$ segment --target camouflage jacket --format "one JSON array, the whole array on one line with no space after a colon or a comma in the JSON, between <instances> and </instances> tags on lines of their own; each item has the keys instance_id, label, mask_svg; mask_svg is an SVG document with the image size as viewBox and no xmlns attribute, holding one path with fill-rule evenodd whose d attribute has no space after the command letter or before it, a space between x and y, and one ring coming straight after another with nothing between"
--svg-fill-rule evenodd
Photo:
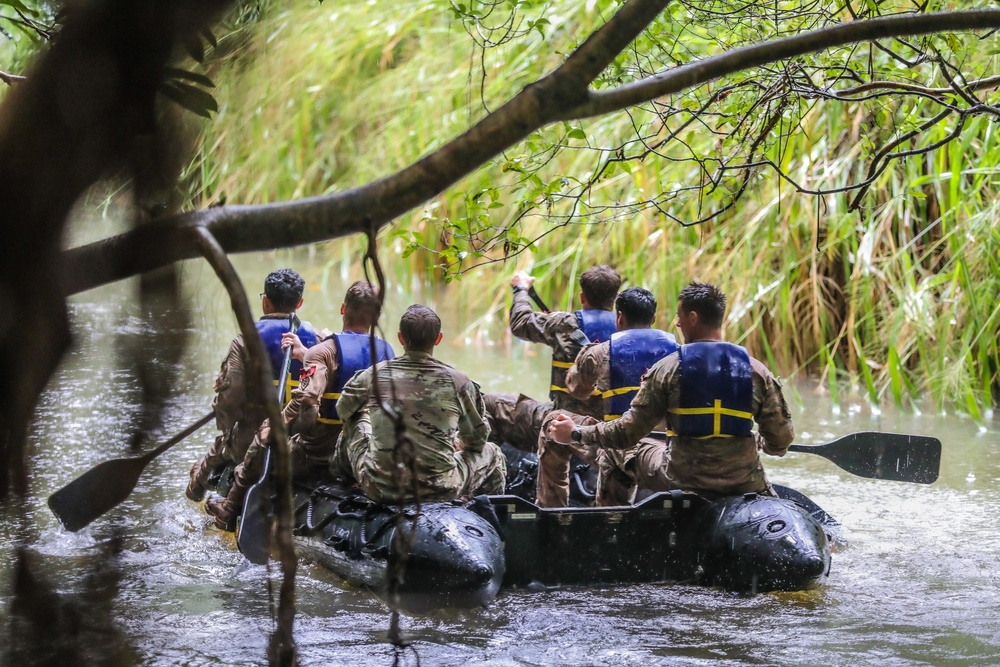
<instances>
[{"instance_id":1,"label":"camouflage jacket","mask_svg":"<svg viewBox=\"0 0 1000 667\"><path fill-rule=\"evenodd\" d=\"M753 391L752 412L757 428L752 437L709 438L703 439L671 437L667 475L679 488L711 495L742 493L744 489L754 489L766 483L758 451L777 456L785 454L794 436L790 413L777 380L761 362L751 357ZM620 419L581 429L583 444L619 449L632 447L667 415L668 408L680 406L679 354L674 353L656 363L644 377L641 387L630 408Z\"/></svg>"},{"instance_id":2,"label":"camouflage jacket","mask_svg":"<svg viewBox=\"0 0 1000 667\"><path fill-rule=\"evenodd\" d=\"M603 418L603 401L599 393L592 393L590 397L582 400L568 391L566 376L582 347L573 337L580 329L575 313L557 311L546 313L534 311L527 291L519 291L514 294L509 317L510 329L514 336L526 341L544 344L552 349L552 369L550 387L550 395L555 408L598 419Z\"/></svg>"},{"instance_id":3,"label":"camouflage jacket","mask_svg":"<svg viewBox=\"0 0 1000 667\"><path fill-rule=\"evenodd\" d=\"M344 423L344 439L353 439L358 418L367 413L371 423L370 449L367 457L374 472L374 486L387 490L380 497L392 497L399 482L393 478L397 440L394 423L379 405L382 399L401 415L406 434L413 445L414 467L422 497L433 497L451 492L453 474L457 465L455 451L481 452L490 434L480 387L464 374L426 353L408 351L401 356L376 365L379 395L376 397L372 367L358 373L343 387L337 410Z\"/></svg>"},{"instance_id":4,"label":"camouflage jacket","mask_svg":"<svg viewBox=\"0 0 1000 667\"><path fill-rule=\"evenodd\" d=\"M291 393L291 399L283 409L282 416L285 423L289 425L289 431L304 447L307 452L316 451L331 452L341 431L341 425L325 423L319 420L319 406L328 385L335 380L338 367L336 342L332 338L323 341L308 349L303 360L303 369L298 384Z\"/></svg>"}]
</instances>

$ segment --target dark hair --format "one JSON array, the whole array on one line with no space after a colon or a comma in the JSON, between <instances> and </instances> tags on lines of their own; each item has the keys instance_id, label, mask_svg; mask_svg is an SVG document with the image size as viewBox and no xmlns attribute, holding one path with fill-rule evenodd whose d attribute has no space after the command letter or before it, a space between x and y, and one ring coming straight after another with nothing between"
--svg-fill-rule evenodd
<instances>
[{"instance_id":1,"label":"dark hair","mask_svg":"<svg viewBox=\"0 0 1000 667\"><path fill-rule=\"evenodd\" d=\"M596 309L611 309L615 301L616 296L621 285L621 278L617 271L608 265L599 265L586 270L581 275L579 280L582 291L587 300L589 306Z\"/></svg>"},{"instance_id":2,"label":"dark hair","mask_svg":"<svg viewBox=\"0 0 1000 667\"><path fill-rule=\"evenodd\" d=\"M305 282L299 274L289 269L280 269L269 274L266 278L264 284L264 293L274 307L279 310L289 312L296 309L303 295Z\"/></svg>"},{"instance_id":3,"label":"dark hair","mask_svg":"<svg viewBox=\"0 0 1000 667\"><path fill-rule=\"evenodd\" d=\"M678 296L680 308L686 312L696 311L702 323L710 328L720 328L723 322L726 305L726 296L717 286L708 283L692 282L681 290Z\"/></svg>"},{"instance_id":4,"label":"dark hair","mask_svg":"<svg viewBox=\"0 0 1000 667\"><path fill-rule=\"evenodd\" d=\"M379 289L367 281L361 280L353 283L346 292L344 300L344 314L345 324L371 327L377 322L381 311Z\"/></svg>"},{"instance_id":5,"label":"dark hair","mask_svg":"<svg viewBox=\"0 0 1000 667\"><path fill-rule=\"evenodd\" d=\"M615 309L622 314L630 325L651 325L655 317L657 303L653 294L647 289L640 287L632 287L624 290L619 294L615 302Z\"/></svg>"},{"instance_id":6,"label":"dark hair","mask_svg":"<svg viewBox=\"0 0 1000 667\"><path fill-rule=\"evenodd\" d=\"M433 348L441 329L441 320L433 310L425 306L416 304L408 307L401 319L399 329L408 349L427 351Z\"/></svg>"}]
</instances>

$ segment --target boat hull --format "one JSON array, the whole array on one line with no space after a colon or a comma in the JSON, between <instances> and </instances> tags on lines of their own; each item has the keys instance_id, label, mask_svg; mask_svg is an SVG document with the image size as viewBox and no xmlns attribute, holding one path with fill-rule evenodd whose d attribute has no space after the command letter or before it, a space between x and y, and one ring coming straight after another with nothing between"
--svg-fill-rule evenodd
<instances>
[{"instance_id":1,"label":"boat hull","mask_svg":"<svg viewBox=\"0 0 1000 667\"><path fill-rule=\"evenodd\" d=\"M659 582L679 582L715 586L738 592L757 592L813 589L824 582L830 571L830 543L825 530L803 507L791 501L754 494L711 501L692 494L674 492L653 494L634 506L615 508L563 508L541 509L519 496L492 496L505 544L507 568L503 586L541 586Z\"/></svg>"},{"instance_id":2,"label":"boat hull","mask_svg":"<svg viewBox=\"0 0 1000 667\"><path fill-rule=\"evenodd\" d=\"M505 553L491 506L483 501L468 503L424 503L420 507L408 506L402 511L373 502L349 489L334 485L323 485L310 489L302 489L296 492L294 541L299 554L328 568L349 582L369 589L385 599L392 598L402 610L420 612L438 608L475 608L489 603L499 591L505 572ZM399 573L393 590L393 572Z\"/></svg>"}]
</instances>

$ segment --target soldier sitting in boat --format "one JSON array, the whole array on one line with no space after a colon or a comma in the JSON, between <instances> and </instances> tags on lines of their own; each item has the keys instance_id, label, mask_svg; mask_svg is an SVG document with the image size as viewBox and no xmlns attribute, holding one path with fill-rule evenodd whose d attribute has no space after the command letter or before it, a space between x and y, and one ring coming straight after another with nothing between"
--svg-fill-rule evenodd
<instances>
[{"instance_id":1,"label":"soldier sitting in boat","mask_svg":"<svg viewBox=\"0 0 1000 667\"><path fill-rule=\"evenodd\" d=\"M625 450L634 446L665 417L668 425L669 442L643 443L636 450L629 468L640 489L655 491L678 489L698 493L709 498L750 493L774 495L760 460L759 450L774 456L784 456L793 438L791 416L777 380L761 362L751 357L745 348L722 341L721 329L726 303L725 295L714 285L694 282L680 291L677 312L677 325L686 343L676 352L651 367L627 412L616 420L588 426L578 426L568 416L557 415L545 426L551 441L612 450Z\"/></svg>"},{"instance_id":2,"label":"soldier sitting in boat","mask_svg":"<svg viewBox=\"0 0 1000 667\"><path fill-rule=\"evenodd\" d=\"M603 406L602 415L605 422L616 419L624 413L638 390L641 377L659 360L676 351L677 345L674 335L652 328L656 310L656 299L648 289L633 287L620 292L615 303L617 332L611 335L610 340L588 345L581 352L565 377L570 396L585 400L596 392L601 395ZM595 462L595 449L574 444L567 446L553 443L542 430L538 439L538 466L536 501L540 507L560 507L568 505L570 464L573 453L589 462ZM629 504L634 494L634 484L630 477L619 471L632 456L600 457L603 467L598 478L596 504L600 506ZM547 423L557 414L567 416L578 424L594 424L599 421L590 416L557 410L545 418Z\"/></svg>"},{"instance_id":3,"label":"soldier sitting in boat","mask_svg":"<svg viewBox=\"0 0 1000 667\"><path fill-rule=\"evenodd\" d=\"M603 399L596 394L579 398L569 393L565 376L582 348L590 342L607 341L616 330L616 320L613 308L621 283L620 275L610 266L600 265L582 272L579 280L581 309L574 312L534 312L529 293L535 278L523 272L517 272L512 279L513 298L510 314L510 327L512 334L523 340L544 344L552 348L550 402L541 402L523 395L489 393L484 396L495 442L506 442L523 451L535 452L543 418L555 408L600 419L603 414Z\"/></svg>"},{"instance_id":4,"label":"soldier sitting in boat","mask_svg":"<svg viewBox=\"0 0 1000 667\"><path fill-rule=\"evenodd\" d=\"M498 446L486 440L490 431L479 386L464 374L432 357L433 348L442 340L440 319L432 309L419 305L411 305L401 318L398 337L405 351L403 355L356 374L344 387L336 408L345 426L338 445L339 452L332 470L336 475L346 472L341 466L349 464L350 472L368 497L379 502L442 501L470 495L503 493L505 485L505 462Z\"/></svg>"},{"instance_id":5,"label":"soldier sitting in boat","mask_svg":"<svg viewBox=\"0 0 1000 667\"><path fill-rule=\"evenodd\" d=\"M249 356L242 336L237 336L232 342L215 381L216 394L213 404L219 434L207 454L192 465L186 494L189 499L199 503L204 497L209 478L214 470L242 461L258 428L264 420L264 406L251 404L248 399L245 376ZM282 335L290 331L290 317L303 303L304 279L290 268L271 272L266 278L261 296L263 315L255 325L267 349L276 386L283 362ZM317 344L317 336L310 323L302 322L299 329L299 337L306 348ZM297 362L293 365L291 377L297 377L302 365Z\"/></svg>"},{"instance_id":6,"label":"soldier sitting in boat","mask_svg":"<svg viewBox=\"0 0 1000 667\"><path fill-rule=\"evenodd\" d=\"M342 387L355 373L371 366L370 332L380 315L380 299L377 289L366 281L357 281L348 288L341 309L344 332L332 334L315 346L306 346L296 334L286 333L283 338L284 346L292 345L294 359L301 361L301 371L290 400L283 410L282 417L290 432L289 442L293 476L314 478L326 475L343 424L337 412L337 403ZM236 468L233 483L225 498L210 499L205 510L215 517L217 527L233 531L248 489L262 476L264 460L263 451L269 437L269 424L265 421L257 433L244 458ZM382 339L375 338L377 360L386 360L395 356L392 347Z\"/></svg>"}]
</instances>

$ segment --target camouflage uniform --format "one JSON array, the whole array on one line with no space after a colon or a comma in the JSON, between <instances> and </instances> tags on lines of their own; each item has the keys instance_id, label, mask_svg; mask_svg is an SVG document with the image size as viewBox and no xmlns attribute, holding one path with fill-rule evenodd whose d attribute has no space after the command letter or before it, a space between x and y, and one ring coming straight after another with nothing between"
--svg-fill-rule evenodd
<instances>
[{"instance_id":1,"label":"camouflage uniform","mask_svg":"<svg viewBox=\"0 0 1000 667\"><path fill-rule=\"evenodd\" d=\"M376 366L380 397L375 395L372 368L359 372L345 386L336 407L345 425L338 448L342 448L363 491L372 499L382 502L413 501L414 488L421 501L448 500L467 495L503 493L505 483L505 464L498 446L487 441L489 426L484 416L485 409L478 385L462 373L422 352L407 351L404 355ZM394 454L397 444L395 424L379 405L379 398L386 401L401 414L406 436L412 445L413 462L398 466ZM415 481L410 476L411 468L418 475Z\"/></svg>"},{"instance_id":2,"label":"camouflage uniform","mask_svg":"<svg viewBox=\"0 0 1000 667\"><path fill-rule=\"evenodd\" d=\"M544 419L537 441L539 463L536 486L536 503L542 507L566 507L569 500L569 482L571 459L575 455L590 463L596 463L598 456L598 447L556 443L547 437L545 428L557 413L552 413ZM582 349L566 376L568 394L575 398L587 400L596 393L599 396L610 387L610 344L606 341L588 345ZM596 502L600 506L628 504L632 496L631 482L619 483L622 477L609 475L599 479ZM580 425L592 425L599 421L592 416L576 414L568 411L561 411ZM605 412L602 399L601 416Z\"/></svg>"},{"instance_id":3,"label":"camouflage uniform","mask_svg":"<svg viewBox=\"0 0 1000 667\"><path fill-rule=\"evenodd\" d=\"M217 427L220 433L210 447L208 453L192 466L187 495L193 500L199 500L204 493L205 485L212 471L228 464L237 464L243 461L257 431L266 417L263 405L249 403L246 388L246 378L249 355L242 335L238 335L231 343L215 382L215 395L213 403ZM261 316L260 320L288 320L289 314L273 313ZM316 339L310 324L302 322L303 334L309 330L311 338L303 336L305 345Z\"/></svg>"},{"instance_id":4,"label":"camouflage uniform","mask_svg":"<svg viewBox=\"0 0 1000 667\"><path fill-rule=\"evenodd\" d=\"M759 456L759 448L769 455L784 456L794 436L790 413L781 391L780 384L762 363L751 357L753 394L752 414L758 430L748 437L690 438L672 436L669 443L645 440L635 449L630 466L640 487L655 491L678 489L695 492L710 498L753 492L773 495ZM664 419L669 409L680 405L679 355L675 352L654 365L647 374L629 410L620 419L581 429L582 446L624 450L631 448Z\"/></svg>"},{"instance_id":5,"label":"camouflage uniform","mask_svg":"<svg viewBox=\"0 0 1000 667\"><path fill-rule=\"evenodd\" d=\"M516 398L509 394L487 394L485 398L492 426L497 427L493 435L494 440L506 442L523 451L535 451L542 420L553 408L600 419L603 414L603 402L599 395L577 397L564 390L567 372L582 348L578 338L581 331L575 314L570 312L534 312L528 292L522 290L514 293L509 317L511 333L520 339L546 345L552 349L552 402L543 402L521 395Z\"/></svg>"}]
</instances>

